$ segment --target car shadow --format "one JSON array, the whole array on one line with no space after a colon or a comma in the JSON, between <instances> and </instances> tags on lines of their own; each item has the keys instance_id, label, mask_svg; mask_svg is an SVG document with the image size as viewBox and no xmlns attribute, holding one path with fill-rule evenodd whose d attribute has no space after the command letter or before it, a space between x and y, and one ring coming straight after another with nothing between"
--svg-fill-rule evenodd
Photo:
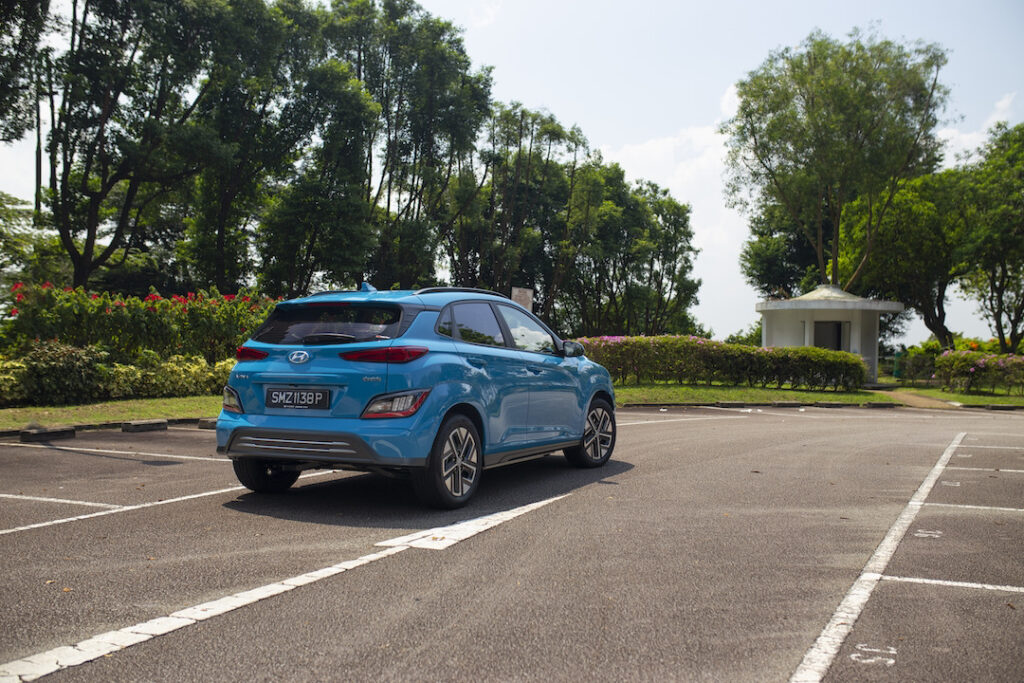
<instances>
[{"instance_id":1,"label":"car shadow","mask_svg":"<svg viewBox=\"0 0 1024 683\"><path fill-rule=\"evenodd\" d=\"M632 464L611 460L600 468L584 469L572 467L562 456L554 456L485 471L479 488L466 506L455 510L435 510L424 505L415 497L410 481L371 474L353 474L328 481L305 483L300 479L297 485L283 494L260 494L247 492L224 504L226 508L239 512L307 523L354 527L407 529L442 526L526 505L569 493L595 483L615 485L614 478L632 469Z\"/></svg>"}]
</instances>

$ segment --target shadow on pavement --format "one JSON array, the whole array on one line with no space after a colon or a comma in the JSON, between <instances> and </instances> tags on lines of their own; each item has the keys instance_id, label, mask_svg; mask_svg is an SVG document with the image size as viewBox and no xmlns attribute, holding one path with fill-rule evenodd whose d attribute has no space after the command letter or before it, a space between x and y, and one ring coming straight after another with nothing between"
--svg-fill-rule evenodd
<instances>
[{"instance_id":1,"label":"shadow on pavement","mask_svg":"<svg viewBox=\"0 0 1024 683\"><path fill-rule=\"evenodd\" d=\"M440 526L499 512L566 494L596 483L615 485L614 478L633 468L631 464L614 460L597 469L579 469L572 466L559 454L540 459L485 471L478 490L468 505L456 510L438 510L426 507L416 499L409 481L370 474L352 474L334 480L297 485L283 494L259 494L247 492L224 504L226 508L240 512L308 523L356 527L409 529Z\"/></svg>"}]
</instances>

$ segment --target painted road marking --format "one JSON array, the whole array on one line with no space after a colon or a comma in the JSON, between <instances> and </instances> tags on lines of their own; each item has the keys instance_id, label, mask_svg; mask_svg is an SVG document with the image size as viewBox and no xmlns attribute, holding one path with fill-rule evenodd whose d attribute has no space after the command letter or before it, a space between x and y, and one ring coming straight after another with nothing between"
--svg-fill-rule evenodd
<instances>
[{"instance_id":1,"label":"painted road marking","mask_svg":"<svg viewBox=\"0 0 1024 683\"><path fill-rule=\"evenodd\" d=\"M52 526L99 517L186 501L235 491L246 490L245 486L236 486L227 488L210 491L147 503L121 506L112 509L65 518L0 530L0 535L4 535L24 531ZM321 472L305 473L300 478L323 476L336 473L335 470Z\"/></svg>"},{"instance_id":2,"label":"painted road marking","mask_svg":"<svg viewBox=\"0 0 1024 683\"><path fill-rule=\"evenodd\" d=\"M969 446L964 446L964 448L981 449L1013 450L1021 450L1021 446L989 446L972 444Z\"/></svg>"},{"instance_id":3,"label":"painted road marking","mask_svg":"<svg viewBox=\"0 0 1024 683\"><path fill-rule=\"evenodd\" d=\"M744 416L739 415L735 416L706 416L698 417L676 418L656 419L643 421L622 423L617 423L618 427L653 424L695 421L720 420L745 419Z\"/></svg>"},{"instance_id":4,"label":"painted road marking","mask_svg":"<svg viewBox=\"0 0 1024 683\"><path fill-rule=\"evenodd\" d=\"M995 507L991 506L985 506L961 504L933 503L923 503L922 506L932 507L955 508L976 510L991 511L1007 512L1024 513L1024 508Z\"/></svg>"},{"instance_id":5,"label":"painted road marking","mask_svg":"<svg viewBox=\"0 0 1024 683\"><path fill-rule=\"evenodd\" d=\"M566 497L566 494L510 510L381 542L375 545L388 547L384 550L266 585L180 610L173 613L115 631L100 634L70 646L64 646L0 665L0 681L29 681L112 654L131 646L289 591L385 558L411 548L443 549L502 523Z\"/></svg>"},{"instance_id":6,"label":"painted road marking","mask_svg":"<svg viewBox=\"0 0 1024 683\"><path fill-rule=\"evenodd\" d=\"M946 468L949 470L964 470L969 471L992 472L1009 473L1024 474L1024 470L1012 469L990 468L975 467L955 466L951 466Z\"/></svg>"},{"instance_id":7,"label":"painted road marking","mask_svg":"<svg viewBox=\"0 0 1024 683\"><path fill-rule=\"evenodd\" d=\"M566 497L562 495L532 504L443 527L435 528L380 542L375 545L386 547L412 547L426 549L443 550L459 542L516 517Z\"/></svg>"},{"instance_id":8,"label":"painted road marking","mask_svg":"<svg viewBox=\"0 0 1024 683\"><path fill-rule=\"evenodd\" d=\"M71 452L91 453L111 455L118 455L193 460L230 463L229 458L219 457L191 456L174 454L119 450L76 447L55 446L42 444L8 443L3 446L44 449Z\"/></svg>"},{"instance_id":9,"label":"painted road marking","mask_svg":"<svg viewBox=\"0 0 1024 683\"><path fill-rule=\"evenodd\" d=\"M946 449L880 544L814 644L805 655L801 663L790 679L791 683L819 682L827 672L861 613L897 548L956 449L967 434L959 433Z\"/></svg>"},{"instance_id":10,"label":"painted road marking","mask_svg":"<svg viewBox=\"0 0 1024 683\"><path fill-rule=\"evenodd\" d=\"M910 577L883 576L881 580L890 581L942 586L947 587L965 588L986 590L1019 593L1024 593L1024 587L987 584L944 580Z\"/></svg>"},{"instance_id":11,"label":"painted road marking","mask_svg":"<svg viewBox=\"0 0 1024 683\"><path fill-rule=\"evenodd\" d=\"M112 509L119 509L124 506L119 505L63 499L11 494L0 494L0 498L54 503L78 505L92 507L98 507Z\"/></svg>"}]
</instances>

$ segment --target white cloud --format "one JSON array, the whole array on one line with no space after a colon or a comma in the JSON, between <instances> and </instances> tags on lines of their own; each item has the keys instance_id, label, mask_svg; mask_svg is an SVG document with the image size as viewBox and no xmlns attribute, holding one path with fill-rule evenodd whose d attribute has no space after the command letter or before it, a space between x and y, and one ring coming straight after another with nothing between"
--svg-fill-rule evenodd
<instances>
[{"instance_id":1,"label":"white cloud","mask_svg":"<svg viewBox=\"0 0 1024 683\"><path fill-rule=\"evenodd\" d=\"M969 131L963 131L950 127L940 129L937 133L938 137L944 142L946 152L943 164L944 168L951 168L963 160L971 158L974 154L986 141L988 137L988 131L999 121L1013 121L1013 103L1016 93L1008 93L995 103L991 112L984 122L979 130Z\"/></svg>"}]
</instances>

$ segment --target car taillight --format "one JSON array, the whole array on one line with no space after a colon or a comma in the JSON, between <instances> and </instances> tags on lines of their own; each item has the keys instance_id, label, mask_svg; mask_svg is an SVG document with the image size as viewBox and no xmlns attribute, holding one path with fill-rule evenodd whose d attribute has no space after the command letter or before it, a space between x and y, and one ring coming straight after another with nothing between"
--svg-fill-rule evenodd
<instances>
[{"instance_id":1,"label":"car taillight","mask_svg":"<svg viewBox=\"0 0 1024 683\"><path fill-rule=\"evenodd\" d=\"M345 360L367 362L400 363L406 363L417 359L428 353L428 349L424 347L410 346L379 348L346 352L338 355Z\"/></svg>"},{"instance_id":2,"label":"car taillight","mask_svg":"<svg viewBox=\"0 0 1024 683\"><path fill-rule=\"evenodd\" d=\"M237 348L236 355L236 360L240 361L259 360L265 359L269 354L264 351L243 346Z\"/></svg>"},{"instance_id":3,"label":"car taillight","mask_svg":"<svg viewBox=\"0 0 1024 683\"><path fill-rule=\"evenodd\" d=\"M421 406L430 392L425 390L379 397L372 400L363 412L362 418L387 418L408 417L415 413Z\"/></svg>"}]
</instances>

